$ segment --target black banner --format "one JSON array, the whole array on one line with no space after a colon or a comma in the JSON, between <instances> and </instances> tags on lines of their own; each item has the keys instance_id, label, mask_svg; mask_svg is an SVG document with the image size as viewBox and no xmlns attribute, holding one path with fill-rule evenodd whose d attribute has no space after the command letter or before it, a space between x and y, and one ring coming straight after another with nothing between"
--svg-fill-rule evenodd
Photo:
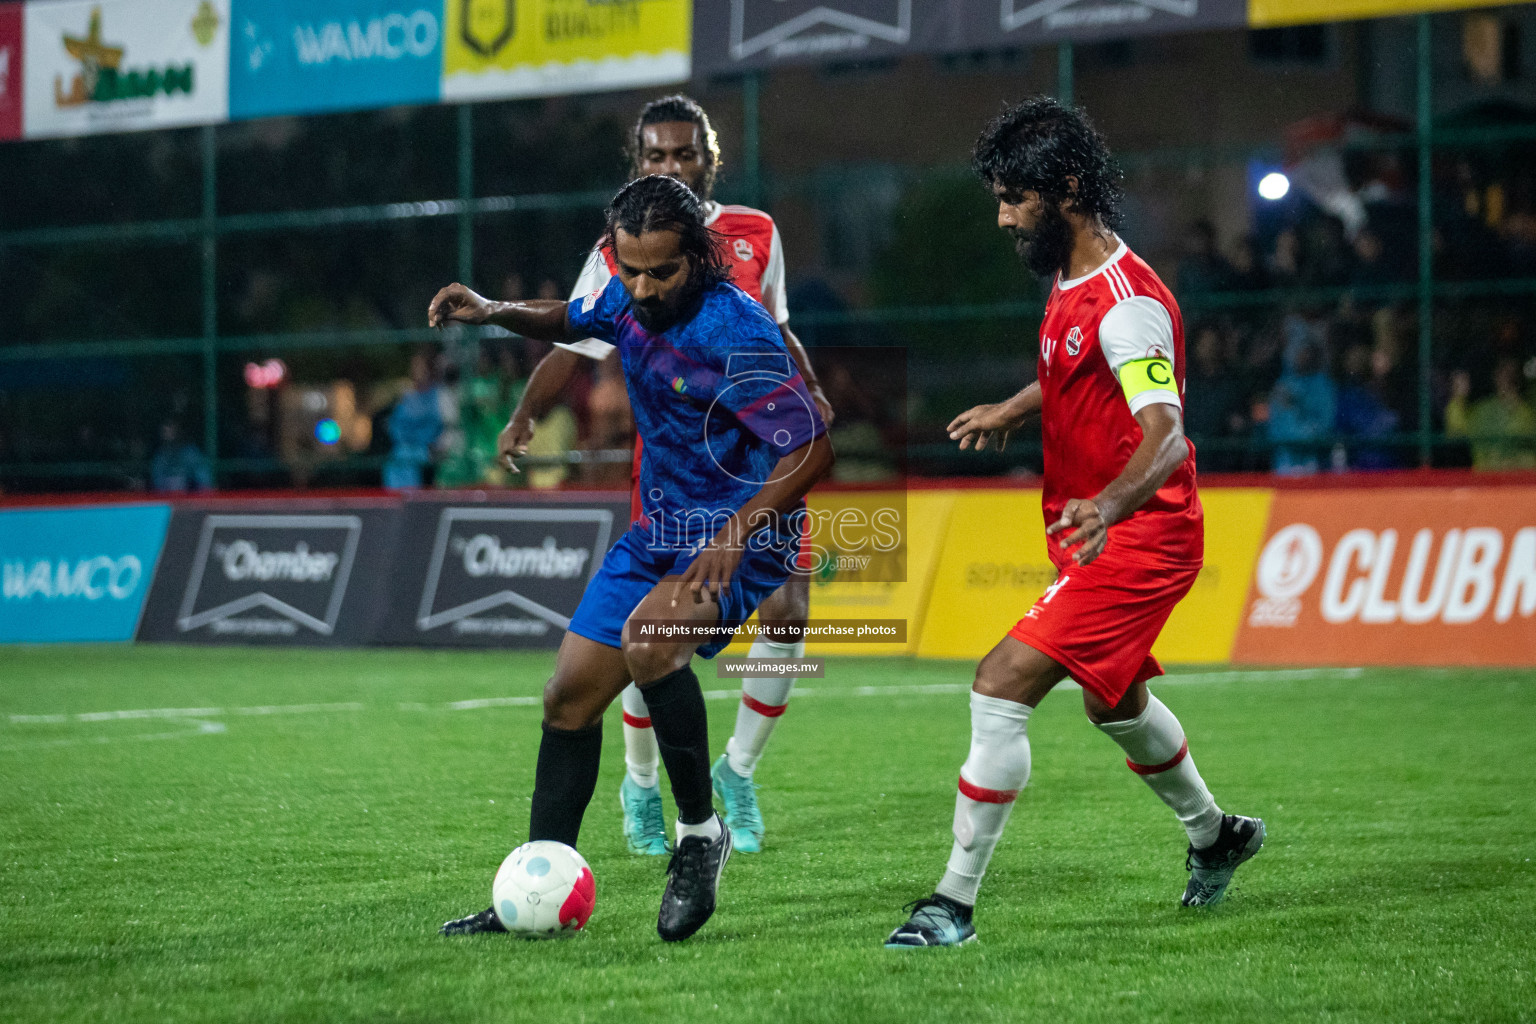
<instances>
[{"instance_id":1,"label":"black banner","mask_svg":"<svg viewBox=\"0 0 1536 1024\"><path fill-rule=\"evenodd\" d=\"M407 501L391 589L392 597L379 642L427 646L557 648L587 584L609 548L628 526L628 502L456 503L423 497Z\"/></svg>"},{"instance_id":2,"label":"black banner","mask_svg":"<svg viewBox=\"0 0 1536 1024\"><path fill-rule=\"evenodd\" d=\"M361 644L374 640L389 596L389 571L402 512L397 502L383 500L276 508L270 503L245 505L178 506L173 514L164 550L137 635L139 640L199 643Z\"/></svg>"},{"instance_id":3,"label":"black banner","mask_svg":"<svg viewBox=\"0 0 1536 1024\"><path fill-rule=\"evenodd\" d=\"M1248 0L771 0L699 0L694 9L693 69L696 76L765 68L787 63L853 61L916 53L983 51L1071 40L1099 40L1146 34L1245 26Z\"/></svg>"}]
</instances>

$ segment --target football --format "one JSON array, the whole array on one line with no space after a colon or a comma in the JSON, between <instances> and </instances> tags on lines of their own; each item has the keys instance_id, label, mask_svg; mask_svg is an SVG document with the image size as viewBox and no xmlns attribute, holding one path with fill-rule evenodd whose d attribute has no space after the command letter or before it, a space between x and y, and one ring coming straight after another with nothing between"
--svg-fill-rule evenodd
<instances>
[{"instance_id":1,"label":"football","mask_svg":"<svg viewBox=\"0 0 1536 1024\"><path fill-rule=\"evenodd\" d=\"M530 842L513 850L502 863L493 881L492 904L499 919L510 933L529 938L549 938L572 934L585 926L595 907L595 880L589 865L576 850L562 843L547 840Z\"/></svg>"}]
</instances>

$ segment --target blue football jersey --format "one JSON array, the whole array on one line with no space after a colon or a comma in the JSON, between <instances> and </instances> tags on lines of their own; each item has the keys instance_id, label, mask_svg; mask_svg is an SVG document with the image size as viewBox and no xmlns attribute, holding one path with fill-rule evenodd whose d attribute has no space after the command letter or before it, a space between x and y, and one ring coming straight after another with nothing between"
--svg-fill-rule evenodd
<instances>
[{"instance_id":1,"label":"blue football jersey","mask_svg":"<svg viewBox=\"0 0 1536 1024\"><path fill-rule=\"evenodd\" d=\"M640 481L642 524L665 525L665 536L681 547L693 547L712 536L723 518L739 508L763 487L780 459L825 433L825 427L775 321L758 302L730 283L711 284L696 301L692 314L662 332L649 332L636 321L622 279L613 277L602 290L570 303L568 317L576 333L609 342L619 350L637 429L643 442ZM793 529L782 520L780 534Z\"/></svg>"}]
</instances>

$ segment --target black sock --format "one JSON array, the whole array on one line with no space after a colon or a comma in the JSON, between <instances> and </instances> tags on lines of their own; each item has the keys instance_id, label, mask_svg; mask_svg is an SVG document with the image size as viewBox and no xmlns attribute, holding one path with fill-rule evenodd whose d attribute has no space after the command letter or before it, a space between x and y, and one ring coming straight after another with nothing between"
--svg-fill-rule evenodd
<instances>
[{"instance_id":1,"label":"black sock","mask_svg":"<svg viewBox=\"0 0 1536 1024\"><path fill-rule=\"evenodd\" d=\"M600 722L587 728L573 731L554 728L545 722L538 755L529 834L529 840L555 840L575 848L584 812L595 791L601 756L602 727Z\"/></svg>"},{"instance_id":2,"label":"black sock","mask_svg":"<svg viewBox=\"0 0 1536 1024\"><path fill-rule=\"evenodd\" d=\"M703 694L698 680L690 665L684 667L640 688L648 708L660 753L669 777L680 821L686 824L698 824L708 820L713 813L707 717Z\"/></svg>"}]
</instances>

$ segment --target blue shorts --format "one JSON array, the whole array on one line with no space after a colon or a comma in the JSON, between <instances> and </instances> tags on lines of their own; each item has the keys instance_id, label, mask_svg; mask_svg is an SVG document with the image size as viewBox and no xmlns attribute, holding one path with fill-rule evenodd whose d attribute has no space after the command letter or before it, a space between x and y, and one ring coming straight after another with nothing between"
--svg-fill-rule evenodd
<instances>
[{"instance_id":1,"label":"blue shorts","mask_svg":"<svg viewBox=\"0 0 1536 1024\"><path fill-rule=\"evenodd\" d=\"M588 639L615 648L621 647L622 628L632 612L665 576L682 574L694 560L697 552L686 550L655 550L647 544L650 530L634 523L611 548L587 586L567 629ZM720 595L720 633L717 639L698 646L697 654L711 659L731 641L733 632L752 615L761 602L781 587L791 574L782 551L756 550L749 544L728 587Z\"/></svg>"}]
</instances>

